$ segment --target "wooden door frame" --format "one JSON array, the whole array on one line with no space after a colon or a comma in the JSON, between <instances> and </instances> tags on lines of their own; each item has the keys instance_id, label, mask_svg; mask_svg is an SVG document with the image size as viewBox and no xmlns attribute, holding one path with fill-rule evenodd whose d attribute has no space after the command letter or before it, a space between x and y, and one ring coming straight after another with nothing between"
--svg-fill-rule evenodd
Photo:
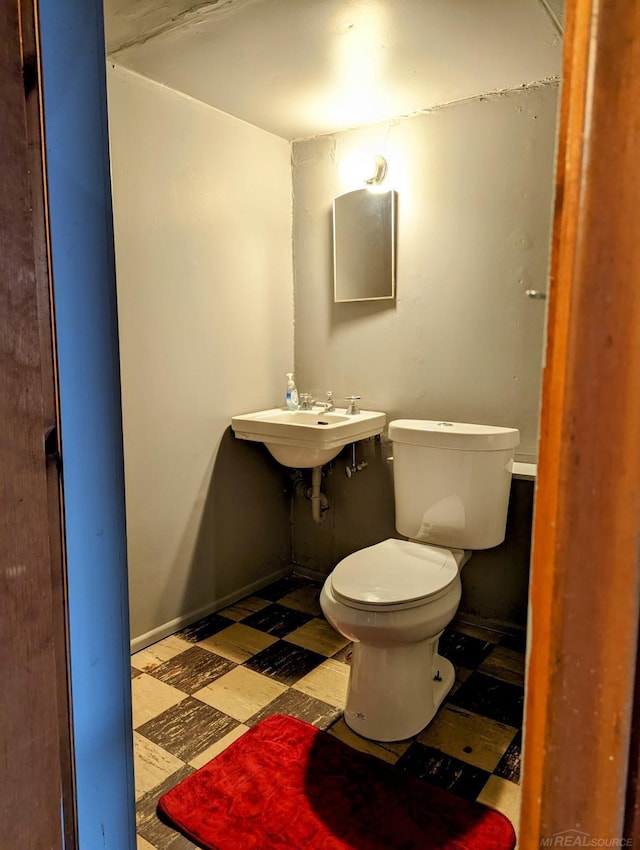
<instances>
[{"instance_id":1,"label":"wooden door frame","mask_svg":"<svg viewBox=\"0 0 640 850\"><path fill-rule=\"evenodd\" d=\"M0 101L4 107L0 146L0 333L0 397L2 401L0 457L4 485L0 493L0 538L2 542L0 577L0 630L2 650L3 839L7 847L75 848L76 822L69 679L61 486L59 470L60 448L51 297L43 152L41 78L34 0L3 3L0 19Z\"/></svg>"},{"instance_id":2,"label":"wooden door frame","mask_svg":"<svg viewBox=\"0 0 640 850\"><path fill-rule=\"evenodd\" d=\"M535 507L530 601L531 621L525 728L523 791L520 846L525 850L577 831L597 840L623 838L638 635L640 515L640 4L623 0L577 0L568 4L558 152L546 362L544 370L540 449Z\"/></svg>"}]
</instances>

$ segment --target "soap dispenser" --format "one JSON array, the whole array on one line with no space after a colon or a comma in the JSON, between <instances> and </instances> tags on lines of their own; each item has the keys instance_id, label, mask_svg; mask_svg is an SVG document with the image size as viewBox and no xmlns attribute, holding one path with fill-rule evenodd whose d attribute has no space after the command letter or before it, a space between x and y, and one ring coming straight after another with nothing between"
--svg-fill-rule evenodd
<instances>
[{"instance_id":1,"label":"soap dispenser","mask_svg":"<svg viewBox=\"0 0 640 850\"><path fill-rule=\"evenodd\" d=\"M299 408L298 394L294 379L294 373L286 373L287 378L286 397L286 408L292 411L297 411Z\"/></svg>"}]
</instances>

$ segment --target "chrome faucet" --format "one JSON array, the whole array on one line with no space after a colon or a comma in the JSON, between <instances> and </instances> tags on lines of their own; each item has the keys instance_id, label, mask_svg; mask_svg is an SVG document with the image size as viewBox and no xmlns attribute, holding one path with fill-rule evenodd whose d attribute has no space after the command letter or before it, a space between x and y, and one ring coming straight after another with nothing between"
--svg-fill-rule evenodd
<instances>
[{"instance_id":1,"label":"chrome faucet","mask_svg":"<svg viewBox=\"0 0 640 850\"><path fill-rule=\"evenodd\" d=\"M327 391L327 397L326 401L316 400L312 401L312 405L319 407L325 410L325 412L335 412L335 405L333 399L333 391Z\"/></svg>"},{"instance_id":2,"label":"chrome faucet","mask_svg":"<svg viewBox=\"0 0 640 850\"><path fill-rule=\"evenodd\" d=\"M306 411L312 411L312 405L311 394L307 393L300 393L299 398L300 403L299 410Z\"/></svg>"},{"instance_id":3,"label":"chrome faucet","mask_svg":"<svg viewBox=\"0 0 640 850\"><path fill-rule=\"evenodd\" d=\"M350 415L356 415L361 414L357 403L361 398L361 396L355 395L345 397L345 399L349 404L345 414Z\"/></svg>"}]
</instances>

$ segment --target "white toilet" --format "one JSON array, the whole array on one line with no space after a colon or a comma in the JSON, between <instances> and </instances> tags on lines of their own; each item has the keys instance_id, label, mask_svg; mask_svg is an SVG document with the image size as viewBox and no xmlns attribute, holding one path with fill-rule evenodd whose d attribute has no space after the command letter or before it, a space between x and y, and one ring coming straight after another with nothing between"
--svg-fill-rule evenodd
<instances>
[{"instance_id":1,"label":"white toilet","mask_svg":"<svg viewBox=\"0 0 640 850\"><path fill-rule=\"evenodd\" d=\"M401 740L415 735L430 722L456 678L452 663L437 653L438 637L455 615L461 596L460 570L473 550L494 547L504 540L514 450L520 440L518 429L423 420L396 420L389 424L389 437L393 444L396 529L409 540L389 539L343 558L326 580L320 596L321 608L332 627L354 642L344 720L359 735L378 741Z\"/></svg>"}]
</instances>

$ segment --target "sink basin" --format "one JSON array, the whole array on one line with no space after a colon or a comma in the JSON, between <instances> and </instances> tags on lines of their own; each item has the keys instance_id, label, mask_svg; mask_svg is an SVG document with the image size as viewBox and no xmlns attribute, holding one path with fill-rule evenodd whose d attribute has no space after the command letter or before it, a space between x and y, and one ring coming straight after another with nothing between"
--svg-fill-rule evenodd
<instances>
[{"instance_id":1,"label":"sink basin","mask_svg":"<svg viewBox=\"0 0 640 850\"><path fill-rule=\"evenodd\" d=\"M348 416L344 408L330 413L322 411L293 411L277 408L253 413L232 417L232 428L237 438L262 442L277 461L288 467L303 468L323 465L334 458L346 444L381 433L386 420L384 412L362 411L358 414Z\"/></svg>"}]
</instances>

